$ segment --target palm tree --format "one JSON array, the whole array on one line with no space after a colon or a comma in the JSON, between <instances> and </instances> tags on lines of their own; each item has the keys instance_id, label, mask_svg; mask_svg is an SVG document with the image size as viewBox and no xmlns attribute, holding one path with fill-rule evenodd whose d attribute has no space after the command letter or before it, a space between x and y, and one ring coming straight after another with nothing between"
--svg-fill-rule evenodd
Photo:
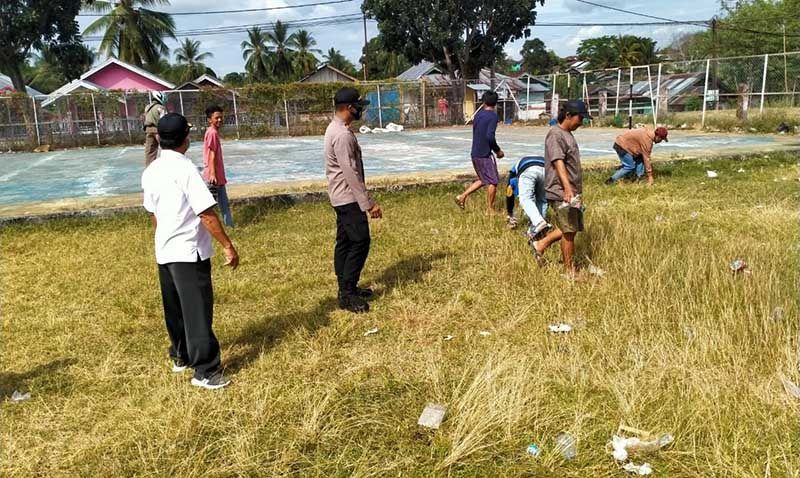
<instances>
[{"instance_id":1,"label":"palm tree","mask_svg":"<svg viewBox=\"0 0 800 478\"><path fill-rule=\"evenodd\" d=\"M114 2L97 0L86 5L87 10L106 14L95 21L84 30L85 35L103 32L103 38L98 49L99 52L138 66L157 63L160 57L169 55L169 49L164 41L166 37L175 39L175 24L170 14L145 8L160 5L170 5L169 0L118 0Z\"/></svg>"},{"instance_id":2,"label":"palm tree","mask_svg":"<svg viewBox=\"0 0 800 478\"><path fill-rule=\"evenodd\" d=\"M293 72L292 63L292 58L294 51L292 48L295 42L295 34L288 35L288 26L280 21L276 21L273 32L266 33L266 41L273 45L275 54L272 72L279 79L285 81L289 79Z\"/></svg>"},{"instance_id":3,"label":"palm tree","mask_svg":"<svg viewBox=\"0 0 800 478\"><path fill-rule=\"evenodd\" d=\"M616 62L618 66L630 67L641 64L642 56L642 46L635 37L628 35L619 35L612 40L612 47L617 56Z\"/></svg>"},{"instance_id":4,"label":"palm tree","mask_svg":"<svg viewBox=\"0 0 800 478\"><path fill-rule=\"evenodd\" d=\"M176 61L179 67L183 70L181 73L181 81L189 81L198 77L208 72L208 68L202 61L213 57L213 54L209 52L200 52L200 41L196 41L186 38L175 52Z\"/></svg>"},{"instance_id":5,"label":"palm tree","mask_svg":"<svg viewBox=\"0 0 800 478\"><path fill-rule=\"evenodd\" d=\"M246 62L245 67L251 78L255 81L266 81L268 80L272 62L272 52L267 43L266 35L259 27L255 26L247 31L248 39L244 41L240 44L243 51L243 58Z\"/></svg>"},{"instance_id":6,"label":"palm tree","mask_svg":"<svg viewBox=\"0 0 800 478\"><path fill-rule=\"evenodd\" d=\"M323 56L327 64L339 70L351 75L355 74L355 67L347 58L343 56L341 52L332 47Z\"/></svg>"},{"instance_id":7,"label":"palm tree","mask_svg":"<svg viewBox=\"0 0 800 478\"><path fill-rule=\"evenodd\" d=\"M296 50L293 63L298 74L305 76L309 74L316 68L318 61L314 53L321 53L321 50L313 48L317 43L311 34L306 30L298 30L294 35L294 39L292 45Z\"/></svg>"}]
</instances>

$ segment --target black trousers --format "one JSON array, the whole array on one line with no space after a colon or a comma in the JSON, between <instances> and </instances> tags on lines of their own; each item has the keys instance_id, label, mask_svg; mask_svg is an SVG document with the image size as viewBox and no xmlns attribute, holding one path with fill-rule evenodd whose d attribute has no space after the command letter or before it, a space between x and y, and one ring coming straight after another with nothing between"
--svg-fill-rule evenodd
<instances>
[{"instance_id":1,"label":"black trousers","mask_svg":"<svg viewBox=\"0 0 800 478\"><path fill-rule=\"evenodd\" d=\"M371 241L367 216L366 212L361 211L357 203L352 203L341 206L335 206L337 221L337 227L336 242L334 254L334 265L339 287L340 294L344 295L355 292L363 268L368 256Z\"/></svg>"},{"instance_id":2,"label":"black trousers","mask_svg":"<svg viewBox=\"0 0 800 478\"><path fill-rule=\"evenodd\" d=\"M212 330L213 306L213 295L210 260L201 261L198 256L198 261L193 263L177 262L158 266L162 297L166 326L171 343L168 354L173 358L182 360L195 370L195 378L202 378L212 374L220 368L220 353L219 344Z\"/></svg>"}]
</instances>

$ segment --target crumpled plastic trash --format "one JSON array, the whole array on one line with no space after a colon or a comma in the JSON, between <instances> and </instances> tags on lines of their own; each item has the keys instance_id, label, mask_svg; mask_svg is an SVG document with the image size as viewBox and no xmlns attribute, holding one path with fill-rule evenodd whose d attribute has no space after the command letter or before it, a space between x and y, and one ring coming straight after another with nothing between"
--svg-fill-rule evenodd
<instances>
[{"instance_id":1,"label":"crumpled plastic trash","mask_svg":"<svg viewBox=\"0 0 800 478\"><path fill-rule=\"evenodd\" d=\"M444 337L443 335L443 340L446 341L450 341L454 339L454 336L452 335L445 335Z\"/></svg>"},{"instance_id":2,"label":"crumpled plastic trash","mask_svg":"<svg viewBox=\"0 0 800 478\"><path fill-rule=\"evenodd\" d=\"M602 269L592 264L590 264L587 268L587 272L592 275L599 277L603 277L605 275L605 271Z\"/></svg>"},{"instance_id":3,"label":"crumpled plastic trash","mask_svg":"<svg viewBox=\"0 0 800 478\"><path fill-rule=\"evenodd\" d=\"M782 376L781 381L787 393L796 398L800 400L800 386L799 386L784 376Z\"/></svg>"},{"instance_id":4,"label":"crumpled plastic trash","mask_svg":"<svg viewBox=\"0 0 800 478\"><path fill-rule=\"evenodd\" d=\"M368 127L366 125L362 125L359 129L359 132L363 134L366 134L371 132L372 130Z\"/></svg>"},{"instance_id":5,"label":"crumpled plastic trash","mask_svg":"<svg viewBox=\"0 0 800 478\"><path fill-rule=\"evenodd\" d=\"M648 462L641 465L636 465L631 462L623 465L623 469L628 472L636 474L640 476L644 476L652 474L653 471L651 466Z\"/></svg>"},{"instance_id":6,"label":"crumpled plastic trash","mask_svg":"<svg viewBox=\"0 0 800 478\"><path fill-rule=\"evenodd\" d=\"M707 170L707 176L710 178L716 178L718 177L718 173L715 171L711 170Z\"/></svg>"},{"instance_id":7,"label":"crumpled plastic trash","mask_svg":"<svg viewBox=\"0 0 800 478\"><path fill-rule=\"evenodd\" d=\"M695 219L699 217L699 213L697 212L693 212L690 214L690 218Z\"/></svg>"},{"instance_id":8,"label":"crumpled plastic trash","mask_svg":"<svg viewBox=\"0 0 800 478\"><path fill-rule=\"evenodd\" d=\"M488 337L492 335L491 332L487 331L481 331L480 330L479 335L483 337Z\"/></svg>"},{"instance_id":9,"label":"crumpled plastic trash","mask_svg":"<svg viewBox=\"0 0 800 478\"><path fill-rule=\"evenodd\" d=\"M27 400L31 398L31 395L28 391L28 393L22 393L16 390L14 390L11 397L11 401L14 402L19 402Z\"/></svg>"},{"instance_id":10,"label":"crumpled plastic trash","mask_svg":"<svg viewBox=\"0 0 800 478\"><path fill-rule=\"evenodd\" d=\"M742 168L740 168L736 171L739 173L745 173L745 170Z\"/></svg>"},{"instance_id":11,"label":"crumpled plastic trash","mask_svg":"<svg viewBox=\"0 0 800 478\"><path fill-rule=\"evenodd\" d=\"M541 450L539 446L535 444L529 444L526 449L526 453L536 458L538 458L541 454Z\"/></svg>"},{"instance_id":12,"label":"crumpled plastic trash","mask_svg":"<svg viewBox=\"0 0 800 478\"><path fill-rule=\"evenodd\" d=\"M427 403L418 420L418 425L428 428L435 429L439 429L446 412L447 406L433 403Z\"/></svg>"},{"instance_id":13,"label":"crumpled plastic trash","mask_svg":"<svg viewBox=\"0 0 800 478\"><path fill-rule=\"evenodd\" d=\"M384 129L389 132L400 132L404 130L404 128L402 125L398 125L390 122L386 125Z\"/></svg>"},{"instance_id":14,"label":"crumpled plastic trash","mask_svg":"<svg viewBox=\"0 0 800 478\"><path fill-rule=\"evenodd\" d=\"M664 434L656 439L650 440L643 440L637 437L624 437L613 434L611 444L613 450L612 455L616 461L623 461L627 460L630 453L647 452L657 451L669 445L674 441L674 437L670 434Z\"/></svg>"},{"instance_id":15,"label":"crumpled plastic trash","mask_svg":"<svg viewBox=\"0 0 800 478\"><path fill-rule=\"evenodd\" d=\"M657 222L662 222L664 219L665 218L661 215L656 215L655 220Z\"/></svg>"},{"instance_id":16,"label":"crumpled plastic trash","mask_svg":"<svg viewBox=\"0 0 800 478\"><path fill-rule=\"evenodd\" d=\"M561 323L557 324L552 324L548 326L549 331L555 333L566 333L570 332L574 329L571 325L564 323Z\"/></svg>"},{"instance_id":17,"label":"crumpled plastic trash","mask_svg":"<svg viewBox=\"0 0 800 478\"><path fill-rule=\"evenodd\" d=\"M775 307L773 310L771 315L774 320L782 320L784 316L784 308L782 307Z\"/></svg>"},{"instance_id":18,"label":"crumpled plastic trash","mask_svg":"<svg viewBox=\"0 0 800 478\"><path fill-rule=\"evenodd\" d=\"M748 264L744 260L736 259L729 264L730 269L733 274L740 273L745 273L749 274L750 273Z\"/></svg>"},{"instance_id":19,"label":"crumpled plastic trash","mask_svg":"<svg viewBox=\"0 0 800 478\"><path fill-rule=\"evenodd\" d=\"M365 337L377 334L379 331L378 327L367 330L363 335L365 336Z\"/></svg>"},{"instance_id":20,"label":"crumpled plastic trash","mask_svg":"<svg viewBox=\"0 0 800 478\"><path fill-rule=\"evenodd\" d=\"M566 433L559 433L554 439L557 448L565 460L574 460L577 455L577 440L572 436Z\"/></svg>"}]
</instances>

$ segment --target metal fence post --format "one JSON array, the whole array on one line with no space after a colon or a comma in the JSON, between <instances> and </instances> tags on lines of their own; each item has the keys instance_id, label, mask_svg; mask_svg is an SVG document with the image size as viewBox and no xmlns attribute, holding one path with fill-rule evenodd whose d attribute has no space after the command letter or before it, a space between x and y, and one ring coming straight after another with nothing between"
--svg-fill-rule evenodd
<instances>
[{"instance_id":1,"label":"metal fence post","mask_svg":"<svg viewBox=\"0 0 800 478\"><path fill-rule=\"evenodd\" d=\"M760 114L764 114L763 113L765 98L766 86L767 76L768 60L769 56L767 53L764 57L764 63L762 81L762 85L760 101Z\"/></svg>"},{"instance_id":2,"label":"metal fence post","mask_svg":"<svg viewBox=\"0 0 800 478\"><path fill-rule=\"evenodd\" d=\"M285 114L286 118L286 125L287 133L290 133L289 115L288 104L286 97L284 92L284 98L283 98Z\"/></svg>"},{"instance_id":3,"label":"metal fence post","mask_svg":"<svg viewBox=\"0 0 800 478\"><path fill-rule=\"evenodd\" d=\"M659 63L658 68L657 78L656 97L655 110L654 117L654 121L657 126L657 119L660 108L661 93L661 87L662 63Z\"/></svg>"},{"instance_id":4,"label":"metal fence post","mask_svg":"<svg viewBox=\"0 0 800 478\"><path fill-rule=\"evenodd\" d=\"M616 91L615 108L615 116L619 116L619 100L621 81L621 69L618 69L618 78Z\"/></svg>"},{"instance_id":5,"label":"metal fence post","mask_svg":"<svg viewBox=\"0 0 800 478\"><path fill-rule=\"evenodd\" d=\"M525 121L529 121L530 101L530 75L527 76L526 97L526 104Z\"/></svg>"},{"instance_id":6,"label":"metal fence post","mask_svg":"<svg viewBox=\"0 0 800 478\"><path fill-rule=\"evenodd\" d=\"M378 104L377 105L378 109L379 125L380 128L383 128L382 115L381 98L380 89L380 85L376 85L377 95L377 100Z\"/></svg>"},{"instance_id":7,"label":"metal fence post","mask_svg":"<svg viewBox=\"0 0 800 478\"><path fill-rule=\"evenodd\" d=\"M93 94L90 94L91 97L94 116L95 130L96 132L97 144L100 145L100 136L99 127L96 108L94 96Z\"/></svg>"},{"instance_id":8,"label":"metal fence post","mask_svg":"<svg viewBox=\"0 0 800 478\"><path fill-rule=\"evenodd\" d=\"M182 93L183 92L179 91L179 102L181 114L183 116L185 116L184 110L184 106L183 102Z\"/></svg>"},{"instance_id":9,"label":"metal fence post","mask_svg":"<svg viewBox=\"0 0 800 478\"><path fill-rule=\"evenodd\" d=\"M652 78L651 74L650 65L647 65L648 84L651 106L651 114L653 118L654 124L654 128L657 127L656 121L655 100L653 96L652 82Z\"/></svg>"},{"instance_id":10,"label":"metal fence post","mask_svg":"<svg viewBox=\"0 0 800 478\"><path fill-rule=\"evenodd\" d=\"M710 65L710 59L708 59L706 64L705 79L703 97L702 113L701 122L701 127L705 127L706 105L706 101L708 89L708 85Z\"/></svg>"},{"instance_id":11,"label":"metal fence post","mask_svg":"<svg viewBox=\"0 0 800 478\"><path fill-rule=\"evenodd\" d=\"M129 111L128 102L126 93L123 93L124 104L125 108L125 123L129 138L129 142L132 143L132 134L131 132L129 118L130 118Z\"/></svg>"},{"instance_id":12,"label":"metal fence post","mask_svg":"<svg viewBox=\"0 0 800 478\"><path fill-rule=\"evenodd\" d=\"M583 77L582 92L582 96L584 97L587 109L587 110L591 116L591 110L590 101L587 84L586 81L586 76L584 73Z\"/></svg>"},{"instance_id":13,"label":"metal fence post","mask_svg":"<svg viewBox=\"0 0 800 478\"><path fill-rule=\"evenodd\" d=\"M232 96L233 105L235 122L236 129L237 139L240 139L239 123L236 96L235 90L231 90Z\"/></svg>"},{"instance_id":14,"label":"metal fence post","mask_svg":"<svg viewBox=\"0 0 800 478\"><path fill-rule=\"evenodd\" d=\"M629 129L632 128L633 110L633 84L634 68L630 67L629 91Z\"/></svg>"},{"instance_id":15,"label":"metal fence post","mask_svg":"<svg viewBox=\"0 0 800 478\"><path fill-rule=\"evenodd\" d=\"M38 120L38 116L36 108L36 102L35 97L32 96L31 98L33 106L34 119L36 132L37 141L37 145L41 146L41 140Z\"/></svg>"},{"instance_id":16,"label":"metal fence post","mask_svg":"<svg viewBox=\"0 0 800 478\"><path fill-rule=\"evenodd\" d=\"M420 79L420 86L422 101L422 122L423 128L427 128L426 100L426 84L424 80Z\"/></svg>"}]
</instances>

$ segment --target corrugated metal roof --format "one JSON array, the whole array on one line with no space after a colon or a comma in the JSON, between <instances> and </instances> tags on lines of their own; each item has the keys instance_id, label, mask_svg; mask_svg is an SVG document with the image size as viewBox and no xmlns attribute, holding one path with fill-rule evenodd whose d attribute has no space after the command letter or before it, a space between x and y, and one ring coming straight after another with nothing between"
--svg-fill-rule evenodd
<instances>
[{"instance_id":1,"label":"corrugated metal roof","mask_svg":"<svg viewBox=\"0 0 800 478\"><path fill-rule=\"evenodd\" d=\"M13 83L9 77L5 75L0 74L0 89L7 87L13 88ZM26 93L30 96L40 96L44 94L30 87L26 86Z\"/></svg>"},{"instance_id":2,"label":"corrugated metal roof","mask_svg":"<svg viewBox=\"0 0 800 478\"><path fill-rule=\"evenodd\" d=\"M442 73L442 72L434 63L424 60L420 63L413 66L396 77L398 79L404 81L416 81L424 76L432 74L433 72Z\"/></svg>"}]
</instances>

